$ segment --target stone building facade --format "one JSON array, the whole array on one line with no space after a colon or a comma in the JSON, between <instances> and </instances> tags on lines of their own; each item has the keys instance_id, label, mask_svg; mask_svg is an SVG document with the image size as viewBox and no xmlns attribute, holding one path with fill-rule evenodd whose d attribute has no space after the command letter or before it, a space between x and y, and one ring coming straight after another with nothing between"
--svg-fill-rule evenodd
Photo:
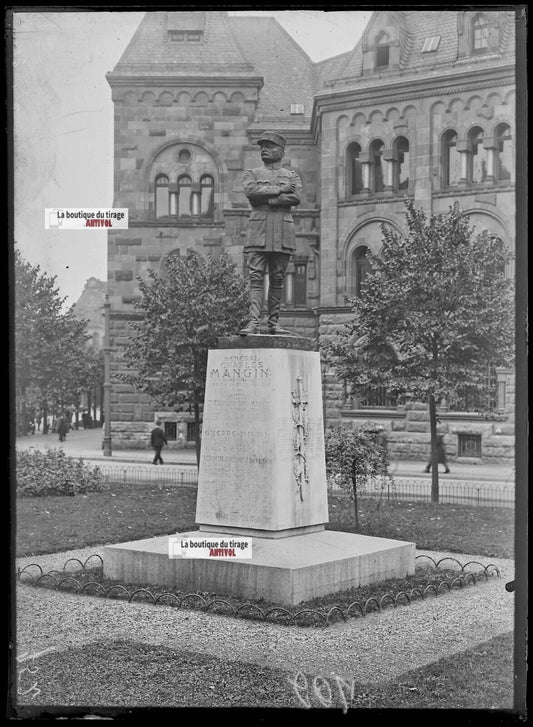
<instances>
[{"instance_id":1,"label":"stone building facade","mask_svg":"<svg viewBox=\"0 0 533 727\"><path fill-rule=\"evenodd\" d=\"M106 291L106 282L98 279L94 277L90 277L86 282L83 290L79 298L74 305L74 311L77 318L87 321L87 330L90 336L89 343L99 350L103 348L104 344L105 324L104 311L104 307Z\"/></svg>"},{"instance_id":2,"label":"stone building facade","mask_svg":"<svg viewBox=\"0 0 533 727\"><path fill-rule=\"evenodd\" d=\"M115 107L115 206L129 208L129 230L109 232L108 253L112 378L112 434L115 448L143 444L156 416L162 418L173 442L193 440L192 415L179 411L157 412L145 396L118 382L122 353L139 290L136 278L161 267L166 255L182 254L190 247L215 255L224 249L244 271L243 240L249 209L241 184L243 170L258 165L257 139L265 129L277 130L288 140L283 163L301 174L304 200L294 214L297 250L290 264L282 322L324 344L350 316L345 295L357 295L364 273L367 250L380 251L382 221L403 231L405 197L432 213L444 212L456 199L473 224L501 238L514 250L514 100L515 88L514 11L484 11L375 11L354 50L315 64L273 18L234 18L226 12L148 12L114 70L107 75ZM450 456L491 462L513 457L514 371L487 368L497 420L482 419L472 402L441 402L439 416ZM386 429L393 457L426 457L429 444L428 414L422 404L398 405L379 391L364 401L355 399L333 372L324 371L325 414L328 425L373 421Z\"/></svg>"}]
</instances>

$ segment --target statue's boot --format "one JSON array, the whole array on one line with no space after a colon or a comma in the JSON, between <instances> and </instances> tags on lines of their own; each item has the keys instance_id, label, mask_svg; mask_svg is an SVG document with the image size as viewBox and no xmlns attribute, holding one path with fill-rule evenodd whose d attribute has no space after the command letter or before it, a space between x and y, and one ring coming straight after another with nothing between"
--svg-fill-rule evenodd
<instances>
[{"instance_id":1,"label":"statue's boot","mask_svg":"<svg viewBox=\"0 0 533 727\"><path fill-rule=\"evenodd\" d=\"M262 311L264 295L263 287L259 288L251 288L250 293L250 320L246 326L239 331L239 335L243 335L243 336L256 334L258 331Z\"/></svg>"},{"instance_id":2,"label":"statue's boot","mask_svg":"<svg viewBox=\"0 0 533 727\"><path fill-rule=\"evenodd\" d=\"M290 331L283 328L279 322L279 315L281 306L282 288L276 288L270 285L268 297L268 332L272 335L292 335Z\"/></svg>"}]
</instances>

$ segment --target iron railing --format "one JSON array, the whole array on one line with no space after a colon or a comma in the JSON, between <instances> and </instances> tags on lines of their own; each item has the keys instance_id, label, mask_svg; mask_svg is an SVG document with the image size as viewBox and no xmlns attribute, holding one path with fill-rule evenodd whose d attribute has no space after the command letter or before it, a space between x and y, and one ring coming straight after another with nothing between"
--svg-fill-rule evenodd
<instances>
[{"instance_id":1,"label":"iron railing","mask_svg":"<svg viewBox=\"0 0 533 727\"><path fill-rule=\"evenodd\" d=\"M192 487L196 487L198 482L198 473L196 468L183 468L173 465L132 465L128 464L123 466L119 465L98 465L98 468L104 477L105 481L110 484L129 484L133 485L144 484L168 484L177 486Z\"/></svg>"},{"instance_id":2,"label":"iron railing","mask_svg":"<svg viewBox=\"0 0 533 727\"><path fill-rule=\"evenodd\" d=\"M494 507L514 507L515 501L514 482L488 482L457 480L441 480L439 482L439 503ZM187 487L198 487L198 470L194 467L182 467L174 465L155 466L151 465L108 465L97 465L108 484L130 484L135 485L155 483ZM395 477L392 482L383 483L378 479L370 482L365 488L358 491L358 497L408 501L431 501L431 479ZM328 484L328 493L341 497L350 494L341 488Z\"/></svg>"},{"instance_id":3,"label":"iron railing","mask_svg":"<svg viewBox=\"0 0 533 727\"><path fill-rule=\"evenodd\" d=\"M514 483L482 482L472 482L462 480L448 481L439 480L439 502L445 504L457 504L492 507L506 507L513 508L515 503ZM373 481L364 488L357 492L358 497L381 498L388 500L406 501L413 500L431 502L431 480L400 478L394 478L392 483L388 482L383 483L379 480ZM333 495L341 497L350 495L347 491L328 484L328 492Z\"/></svg>"}]
</instances>

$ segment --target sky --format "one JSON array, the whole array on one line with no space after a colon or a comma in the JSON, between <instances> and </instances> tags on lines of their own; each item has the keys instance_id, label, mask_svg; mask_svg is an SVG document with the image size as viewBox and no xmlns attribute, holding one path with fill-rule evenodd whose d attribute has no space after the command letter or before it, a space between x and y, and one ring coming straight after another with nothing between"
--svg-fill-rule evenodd
<instances>
[{"instance_id":1,"label":"sky","mask_svg":"<svg viewBox=\"0 0 533 727\"><path fill-rule=\"evenodd\" d=\"M47 10L43 12L15 12L13 19L13 121L14 169L14 238L24 258L47 274L56 277L56 284L67 305L73 304L79 297L89 277L107 280L106 233L102 230L44 230L45 208L113 207L113 107L110 88L104 76L115 66L143 17L144 12L54 12ZM372 13L355 11L330 12L307 11L229 12L233 15L275 16L314 62L351 50L359 39Z\"/></svg>"}]
</instances>

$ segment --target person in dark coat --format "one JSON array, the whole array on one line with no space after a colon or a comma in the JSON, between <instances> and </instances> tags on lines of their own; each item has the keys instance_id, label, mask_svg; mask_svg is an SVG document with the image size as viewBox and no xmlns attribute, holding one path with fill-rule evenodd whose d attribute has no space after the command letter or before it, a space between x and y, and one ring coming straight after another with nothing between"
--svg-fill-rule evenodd
<instances>
[{"instance_id":1,"label":"person in dark coat","mask_svg":"<svg viewBox=\"0 0 533 727\"><path fill-rule=\"evenodd\" d=\"M296 251L294 225L291 208L301 202L302 183L297 173L280 165L284 154L286 139L276 132L264 131L257 143L260 147L263 166L246 170L243 176L243 189L252 208L247 227L244 250L246 254L250 278L250 319L248 324L239 331L240 335L251 335L258 332L262 311L264 292L264 278L267 273L269 277L268 306L268 333L274 335L285 335L290 333L278 323L285 277L291 255Z\"/></svg>"},{"instance_id":2,"label":"person in dark coat","mask_svg":"<svg viewBox=\"0 0 533 727\"><path fill-rule=\"evenodd\" d=\"M59 418L57 422L57 432L59 436L59 441L61 442L65 441L68 430L68 422L66 418L62 414Z\"/></svg>"},{"instance_id":3,"label":"person in dark coat","mask_svg":"<svg viewBox=\"0 0 533 727\"><path fill-rule=\"evenodd\" d=\"M443 464L445 468L445 473L449 473L450 470L447 464L444 443L444 434L437 434L436 443L437 456L438 464ZM430 454L430 460L425 469L425 472L429 472L432 464L431 459L431 452Z\"/></svg>"},{"instance_id":4,"label":"person in dark coat","mask_svg":"<svg viewBox=\"0 0 533 727\"><path fill-rule=\"evenodd\" d=\"M154 448L155 454L153 461L154 466L159 462L162 466L164 463L161 457L161 453L162 447L166 444L168 444L166 436L161 426L162 422L157 420L156 426L151 433L151 446Z\"/></svg>"}]
</instances>

